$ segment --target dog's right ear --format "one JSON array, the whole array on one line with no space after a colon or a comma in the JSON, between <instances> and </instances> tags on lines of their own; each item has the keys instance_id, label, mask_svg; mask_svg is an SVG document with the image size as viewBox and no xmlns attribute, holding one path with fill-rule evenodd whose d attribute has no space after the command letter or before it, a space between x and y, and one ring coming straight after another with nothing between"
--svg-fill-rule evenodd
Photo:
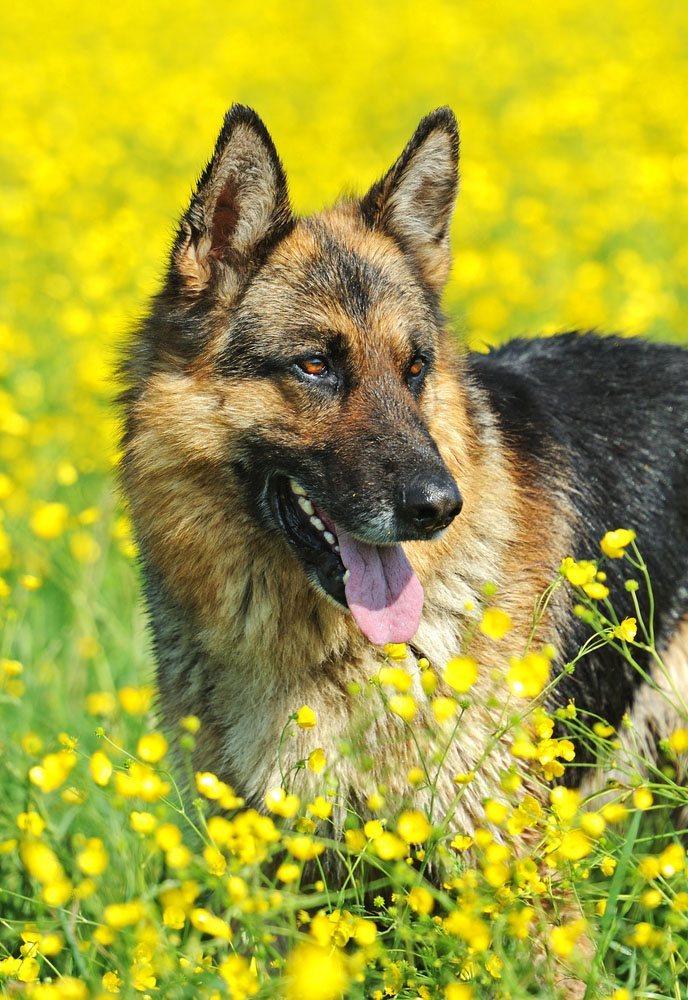
<instances>
[{"instance_id":1,"label":"dog's right ear","mask_svg":"<svg viewBox=\"0 0 688 1000\"><path fill-rule=\"evenodd\" d=\"M172 274L184 291L194 295L212 285L219 295L229 301L236 299L262 262L269 248L290 229L293 222L287 191L286 176L272 140L263 122L251 108L234 104L227 113L211 160L202 174L188 210L182 218L172 257Z\"/></svg>"}]
</instances>

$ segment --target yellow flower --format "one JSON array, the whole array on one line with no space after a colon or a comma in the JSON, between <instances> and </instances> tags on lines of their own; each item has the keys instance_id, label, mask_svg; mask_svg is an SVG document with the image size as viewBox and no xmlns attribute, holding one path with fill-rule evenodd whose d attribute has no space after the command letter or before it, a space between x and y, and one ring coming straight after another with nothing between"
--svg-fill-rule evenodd
<instances>
[{"instance_id":1,"label":"yellow flower","mask_svg":"<svg viewBox=\"0 0 688 1000\"><path fill-rule=\"evenodd\" d=\"M411 810L400 813L397 823L397 832L407 844L424 843L430 836L432 832L432 827L424 813L419 810Z\"/></svg>"},{"instance_id":2,"label":"yellow flower","mask_svg":"<svg viewBox=\"0 0 688 1000\"><path fill-rule=\"evenodd\" d=\"M121 705L125 712L132 715L143 715L147 713L151 706L155 691L152 686L126 686L119 691L119 700Z\"/></svg>"},{"instance_id":3,"label":"yellow flower","mask_svg":"<svg viewBox=\"0 0 688 1000\"><path fill-rule=\"evenodd\" d=\"M598 600L606 598L609 593L609 589L601 582L594 581L594 582L584 584L583 589L588 596L593 599Z\"/></svg>"},{"instance_id":4,"label":"yellow flower","mask_svg":"<svg viewBox=\"0 0 688 1000\"><path fill-rule=\"evenodd\" d=\"M155 829L155 840L158 846L164 851L168 851L178 846L182 843L182 832L175 824L167 822L162 824Z\"/></svg>"},{"instance_id":5,"label":"yellow flower","mask_svg":"<svg viewBox=\"0 0 688 1000\"><path fill-rule=\"evenodd\" d=\"M600 545L602 552L609 558L615 559L623 557L626 547L632 543L636 536L635 531L621 528L607 532L601 540Z\"/></svg>"},{"instance_id":6,"label":"yellow flower","mask_svg":"<svg viewBox=\"0 0 688 1000\"><path fill-rule=\"evenodd\" d=\"M298 796L294 794L287 794L283 788L276 787L271 789L266 793L265 800L266 805L269 810L277 815L287 818L293 818L297 813L300 806L300 800Z\"/></svg>"},{"instance_id":7,"label":"yellow flower","mask_svg":"<svg viewBox=\"0 0 688 1000\"><path fill-rule=\"evenodd\" d=\"M290 883L295 881L300 877L301 871L300 866L292 862L283 862L278 868L276 872L276 876L281 882Z\"/></svg>"},{"instance_id":8,"label":"yellow flower","mask_svg":"<svg viewBox=\"0 0 688 1000\"><path fill-rule=\"evenodd\" d=\"M309 754L308 761L308 768L315 773L322 773L326 765L326 757L323 748L317 748Z\"/></svg>"},{"instance_id":9,"label":"yellow flower","mask_svg":"<svg viewBox=\"0 0 688 1000\"><path fill-rule=\"evenodd\" d=\"M339 951L308 942L296 946L288 958L286 972L285 1000L338 1000L344 995L348 980L344 958Z\"/></svg>"},{"instance_id":10,"label":"yellow flower","mask_svg":"<svg viewBox=\"0 0 688 1000\"><path fill-rule=\"evenodd\" d=\"M191 911L190 918L191 923L195 928L203 933L215 938L220 938L227 941L232 939L232 932L227 922L214 915L209 911L203 908L196 908Z\"/></svg>"},{"instance_id":11,"label":"yellow flower","mask_svg":"<svg viewBox=\"0 0 688 1000\"><path fill-rule=\"evenodd\" d=\"M298 711L296 714L296 722L299 727L303 729L310 729L316 726L316 715L312 708L304 704Z\"/></svg>"},{"instance_id":12,"label":"yellow flower","mask_svg":"<svg viewBox=\"0 0 688 1000\"><path fill-rule=\"evenodd\" d=\"M231 1000L244 1000L257 994L260 988L259 980L251 962L239 955L230 955L220 963L218 971L227 984Z\"/></svg>"},{"instance_id":13,"label":"yellow flower","mask_svg":"<svg viewBox=\"0 0 688 1000\"><path fill-rule=\"evenodd\" d=\"M601 813L606 822L611 824L624 822L628 815L628 811L625 805L620 802L614 802L606 805L601 809Z\"/></svg>"},{"instance_id":14,"label":"yellow flower","mask_svg":"<svg viewBox=\"0 0 688 1000\"><path fill-rule=\"evenodd\" d=\"M103 974L101 981L103 987L108 993L117 994L120 992L120 986L122 985L122 981L115 970Z\"/></svg>"},{"instance_id":15,"label":"yellow flower","mask_svg":"<svg viewBox=\"0 0 688 1000\"><path fill-rule=\"evenodd\" d=\"M115 713L116 707L116 700L114 696L111 692L94 692L86 696L86 710L89 715L96 715L109 716Z\"/></svg>"},{"instance_id":16,"label":"yellow flower","mask_svg":"<svg viewBox=\"0 0 688 1000\"><path fill-rule=\"evenodd\" d=\"M317 857L325 851L325 845L316 843L309 837L305 835L289 837L284 837L284 845L291 854L299 860L304 861L310 861Z\"/></svg>"},{"instance_id":17,"label":"yellow flower","mask_svg":"<svg viewBox=\"0 0 688 1000\"><path fill-rule=\"evenodd\" d=\"M344 835L345 841L347 849L354 853L360 853L365 847L368 839L363 831L359 829L346 829Z\"/></svg>"},{"instance_id":18,"label":"yellow flower","mask_svg":"<svg viewBox=\"0 0 688 1000\"><path fill-rule=\"evenodd\" d=\"M44 885L60 882L64 877L64 870L56 855L47 844L37 840L28 840L22 842L19 849L20 858L24 866L31 876Z\"/></svg>"},{"instance_id":19,"label":"yellow flower","mask_svg":"<svg viewBox=\"0 0 688 1000\"><path fill-rule=\"evenodd\" d=\"M106 924L112 928L117 929L122 929L139 923L145 915L144 907L140 901L132 901L107 905L103 912L103 918Z\"/></svg>"},{"instance_id":20,"label":"yellow flower","mask_svg":"<svg viewBox=\"0 0 688 1000\"><path fill-rule=\"evenodd\" d=\"M392 713L397 715L407 722L412 721L416 714L417 710L417 706L414 698L410 695L394 695L389 700L389 707Z\"/></svg>"},{"instance_id":21,"label":"yellow flower","mask_svg":"<svg viewBox=\"0 0 688 1000\"><path fill-rule=\"evenodd\" d=\"M585 930L585 922L581 919L551 929L550 934L550 945L554 953L559 956L565 958L569 957Z\"/></svg>"},{"instance_id":22,"label":"yellow flower","mask_svg":"<svg viewBox=\"0 0 688 1000\"><path fill-rule=\"evenodd\" d=\"M331 816L333 807L331 802L326 799L322 796L317 796L316 799L307 806L307 810L314 816L319 819L325 820Z\"/></svg>"},{"instance_id":23,"label":"yellow flower","mask_svg":"<svg viewBox=\"0 0 688 1000\"><path fill-rule=\"evenodd\" d=\"M637 620L632 617L624 619L613 631L613 636L627 642L631 642L634 640L637 633Z\"/></svg>"},{"instance_id":24,"label":"yellow flower","mask_svg":"<svg viewBox=\"0 0 688 1000\"><path fill-rule=\"evenodd\" d=\"M433 910L435 905L435 901L431 893L424 887L419 886L411 889L408 895L407 900L409 906L414 912L425 915L429 915Z\"/></svg>"},{"instance_id":25,"label":"yellow flower","mask_svg":"<svg viewBox=\"0 0 688 1000\"><path fill-rule=\"evenodd\" d=\"M581 801L581 794L578 790L569 789L560 785L550 790L550 800L553 810L561 821L569 821L574 818L579 808Z\"/></svg>"},{"instance_id":26,"label":"yellow flower","mask_svg":"<svg viewBox=\"0 0 688 1000\"><path fill-rule=\"evenodd\" d=\"M558 849L559 854L569 860L576 861L581 859L591 853L592 849L592 843L588 836L581 830L575 829L566 832L563 837Z\"/></svg>"},{"instance_id":27,"label":"yellow flower","mask_svg":"<svg viewBox=\"0 0 688 1000\"><path fill-rule=\"evenodd\" d=\"M31 811L20 813L17 817L17 826L20 831L31 835L37 837L41 835L46 826L45 822L39 814L31 810Z\"/></svg>"},{"instance_id":28,"label":"yellow flower","mask_svg":"<svg viewBox=\"0 0 688 1000\"><path fill-rule=\"evenodd\" d=\"M581 827L587 834L595 839L599 839L604 834L606 827L606 820L597 812L584 812L580 818L580 823Z\"/></svg>"},{"instance_id":29,"label":"yellow flower","mask_svg":"<svg viewBox=\"0 0 688 1000\"><path fill-rule=\"evenodd\" d=\"M444 996L445 1000L474 1000L475 996L474 990L469 984L465 983L454 982L447 985L444 990Z\"/></svg>"},{"instance_id":30,"label":"yellow flower","mask_svg":"<svg viewBox=\"0 0 688 1000\"><path fill-rule=\"evenodd\" d=\"M658 857L659 870L664 877L669 878L685 870L685 851L681 844L671 844L662 851Z\"/></svg>"},{"instance_id":31,"label":"yellow flower","mask_svg":"<svg viewBox=\"0 0 688 1000\"><path fill-rule=\"evenodd\" d=\"M501 640L513 627L511 618L508 613L498 608L488 608L485 611L479 624L480 631L490 638L496 641Z\"/></svg>"},{"instance_id":32,"label":"yellow flower","mask_svg":"<svg viewBox=\"0 0 688 1000\"><path fill-rule=\"evenodd\" d=\"M688 729L684 728L679 728L672 732L668 739L668 744L675 754L685 753L688 749Z\"/></svg>"},{"instance_id":33,"label":"yellow flower","mask_svg":"<svg viewBox=\"0 0 688 1000\"><path fill-rule=\"evenodd\" d=\"M510 658L510 665L507 671L507 682L512 693L519 697L535 697L540 694L548 682L550 677L551 667L550 660L541 653L529 652L521 660L514 657Z\"/></svg>"},{"instance_id":34,"label":"yellow flower","mask_svg":"<svg viewBox=\"0 0 688 1000\"><path fill-rule=\"evenodd\" d=\"M106 786L110 780L113 770L113 766L106 754L101 751L95 751L89 761L89 771L95 783L102 787Z\"/></svg>"},{"instance_id":35,"label":"yellow flower","mask_svg":"<svg viewBox=\"0 0 688 1000\"><path fill-rule=\"evenodd\" d=\"M99 545L90 533L85 531L78 531L73 534L69 540L69 544L72 555L76 561L85 564L91 564L97 562L101 554L101 549Z\"/></svg>"},{"instance_id":36,"label":"yellow flower","mask_svg":"<svg viewBox=\"0 0 688 1000\"><path fill-rule=\"evenodd\" d=\"M30 525L33 532L37 537L47 540L54 540L65 532L69 516L69 510L65 504L53 502L41 504L34 512L30 520Z\"/></svg>"},{"instance_id":37,"label":"yellow flower","mask_svg":"<svg viewBox=\"0 0 688 1000\"><path fill-rule=\"evenodd\" d=\"M89 838L86 843L82 851L77 854L76 861L79 868L85 875L92 876L100 875L106 868L108 864L108 855L103 843L99 838Z\"/></svg>"},{"instance_id":38,"label":"yellow flower","mask_svg":"<svg viewBox=\"0 0 688 1000\"><path fill-rule=\"evenodd\" d=\"M594 562L588 561L581 561L577 562L570 557L566 557L562 562L560 571L572 585L581 587L593 581L597 572L597 568Z\"/></svg>"},{"instance_id":39,"label":"yellow flower","mask_svg":"<svg viewBox=\"0 0 688 1000\"><path fill-rule=\"evenodd\" d=\"M131 827L135 832L147 834L152 832L156 827L158 822L155 816L149 812L144 812L132 811L129 818Z\"/></svg>"},{"instance_id":40,"label":"yellow flower","mask_svg":"<svg viewBox=\"0 0 688 1000\"><path fill-rule=\"evenodd\" d=\"M383 832L374 841L374 850L379 857L384 860L391 860L400 859L406 856L407 852L407 845L401 838L390 832Z\"/></svg>"},{"instance_id":41,"label":"yellow flower","mask_svg":"<svg viewBox=\"0 0 688 1000\"><path fill-rule=\"evenodd\" d=\"M412 682L412 677L407 671L400 667L388 666L383 665L380 669L378 675L380 683L394 687L398 692L405 693L410 689Z\"/></svg>"},{"instance_id":42,"label":"yellow flower","mask_svg":"<svg viewBox=\"0 0 688 1000\"><path fill-rule=\"evenodd\" d=\"M432 700L431 706L433 714L437 722L441 725L451 719L456 715L457 707L457 703L455 699L450 697L437 697Z\"/></svg>"},{"instance_id":43,"label":"yellow flower","mask_svg":"<svg viewBox=\"0 0 688 1000\"><path fill-rule=\"evenodd\" d=\"M137 797L147 802L154 802L164 797L170 791L170 784L162 780L150 766L134 761L127 772L118 772L115 776L115 786L117 793L125 797Z\"/></svg>"},{"instance_id":44,"label":"yellow flower","mask_svg":"<svg viewBox=\"0 0 688 1000\"><path fill-rule=\"evenodd\" d=\"M39 787L43 792L49 792L58 788L64 783L76 764L78 758L71 752L65 751L46 755L40 764L30 768L29 777L32 783Z\"/></svg>"},{"instance_id":45,"label":"yellow flower","mask_svg":"<svg viewBox=\"0 0 688 1000\"><path fill-rule=\"evenodd\" d=\"M648 809L652 806L654 801L652 793L649 789L641 787L634 789L633 798L633 802L636 808L642 810Z\"/></svg>"},{"instance_id":46,"label":"yellow flower","mask_svg":"<svg viewBox=\"0 0 688 1000\"><path fill-rule=\"evenodd\" d=\"M445 931L449 934L464 940L477 952L483 952L490 946L491 934L488 926L481 918L458 909L452 912L444 919L443 924Z\"/></svg>"},{"instance_id":47,"label":"yellow flower","mask_svg":"<svg viewBox=\"0 0 688 1000\"><path fill-rule=\"evenodd\" d=\"M168 749L168 745L167 741L163 735L157 732L152 732L143 735L138 741L137 750L137 755L143 760L148 763L158 763L166 754Z\"/></svg>"},{"instance_id":48,"label":"yellow flower","mask_svg":"<svg viewBox=\"0 0 688 1000\"><path fill-rule=\"evenodd\" d=\"M505 822L509 812L509 806L504 803L492 799L488 799L484 804L484 811L486 820L490 823L500 826Z\"/></svg>"},{"instance_id":49,"label":"yellow flower","mask_svg":"<svg viewBox=\"0 0 688 1000\"><path fill-rule=\"evenodd\" d=\"M384 652L389 659L396 660L403 660L407 658L407 648L405 643L387 643L384 647Z\"/></svg>"}]
</instances>

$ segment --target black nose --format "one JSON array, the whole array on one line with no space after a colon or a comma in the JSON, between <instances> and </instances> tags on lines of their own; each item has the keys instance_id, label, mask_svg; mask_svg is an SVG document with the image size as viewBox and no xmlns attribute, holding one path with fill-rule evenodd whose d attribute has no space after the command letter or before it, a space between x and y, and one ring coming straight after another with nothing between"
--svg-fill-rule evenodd
<instances>
[{"instance_id":1,"label":"black nose","mask_svg":"<svg viewBox=\"0 0 688 1000\"><path fill-rule=\"evenodd\" d=\"M438 476L418 476L411 480L404 486L398 515L407 528L416 536L431 535L447 527L462 509L463 500L455 482L449 475Z\"/></svg>"}]
</instances>

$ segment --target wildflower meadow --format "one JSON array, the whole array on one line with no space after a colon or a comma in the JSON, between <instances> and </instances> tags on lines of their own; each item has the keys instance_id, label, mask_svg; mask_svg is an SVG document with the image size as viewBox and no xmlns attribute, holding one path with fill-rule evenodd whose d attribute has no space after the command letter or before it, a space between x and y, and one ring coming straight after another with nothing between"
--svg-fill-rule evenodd
<instances>
[{"instance_id":1,"label":"wildflower meadow","mask_svg":"<svg viewBox=\"0 0 688 1000\"><path fill-rule=\"evenodd\" d=\"M515 336L586 328L688 343L688 5L680 0L532 0L428 0L422 3L200 3L190 0L94 5L40 1L5 5L0 13L0 82L3 95L0 308L0 996L44 1000L129 997L315 1000L560 997L675 1000L688 997L688 868L685 851L688 690L666 691L685 724L660 735L657 757L648 760L627 717L618 729L569 705L558 711L572 737L560 738L547 704L555 650L538 643L537 618L556 590L566 588L591 637L568 670L596 644L611 643L635 667L641 651L663 675L651 619L640 613L652 591L640 537L615 523L584 562L568 559L533 613L533 641L488 691L504 705L500 726L476 757L473 771L453 776L458 804L499 739L508 741L514 762L526 760L539 794L525 788L516 766L500 770L480 828L465 830L431 808L444 757L423 752L430 739L448 746L470 724L476 679L493 665L472 659L469 641L448 664L422 662L420 677L410 677L404 646L388 646L378 676L351 694L396 717L419 752L405 779L419 805L401 810L383 786L367 800L370 820L349 814L343 840L327 832L337 793L310 706L294 704L282 738L307 729L313 749L255 811L212 773L194 773L190 760L200 721L191 715L171 734L156 715L154 664L140 597L135 540L116 483L119 432L114 372L119 348L157 287L176 220L210 151L226 108L235 100L257 108L283 154L297 211L314 211L345 190L364 190L395 158L423 113L449 103L460 118L462 187L452 236L456 262L444 304L457 338L476 351ZM511 626L496 589L487 587L475 623L497 646ZM600 754L599 781L582 792L560 782L582 744ZM620 620L606 597L605 573L621 570L637 613ZM301 797L299 775L305 769L320 778L319 795ZM339 751L367 767L353 740ZM418 690L431 706L420 722Z\"/></svg>"}]
</instances>

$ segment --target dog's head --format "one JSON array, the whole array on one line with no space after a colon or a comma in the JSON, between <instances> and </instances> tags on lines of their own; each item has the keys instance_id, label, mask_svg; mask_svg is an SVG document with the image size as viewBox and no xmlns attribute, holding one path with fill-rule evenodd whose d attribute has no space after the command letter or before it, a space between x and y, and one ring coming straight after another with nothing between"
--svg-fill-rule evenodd
<instances>
[{"instance_id":1,"label":"dog's head","mask_svg":"<svg viewBox=\"0 0 688 1000\"><path fill-rule=\"evenodd\" d=\"M167 470L162 500L171 512L174 491L194 495L188 483L198 481L219 500L214 519L225 517L289 546L315 590L349 610L372 642L404 641L416 631L422 607L422 589L399 543L437 538L461 510L462 498L431 433L442 397L438 387L442 326L439 299L450 268L449 228L458 186L458 132L454 114L445 107L424 118L398 160L361 200L348 199L316 217L299 219L291 212L284 171L266 127L251 109L235 105L227 115L215 150L180 225L166 282L129 364L132 381L128 458L141 485L143 450L161 452L145 460ZM136 427L150 426L151 415L157 430L143 445Z\"/></svg>"}]
</instances>

